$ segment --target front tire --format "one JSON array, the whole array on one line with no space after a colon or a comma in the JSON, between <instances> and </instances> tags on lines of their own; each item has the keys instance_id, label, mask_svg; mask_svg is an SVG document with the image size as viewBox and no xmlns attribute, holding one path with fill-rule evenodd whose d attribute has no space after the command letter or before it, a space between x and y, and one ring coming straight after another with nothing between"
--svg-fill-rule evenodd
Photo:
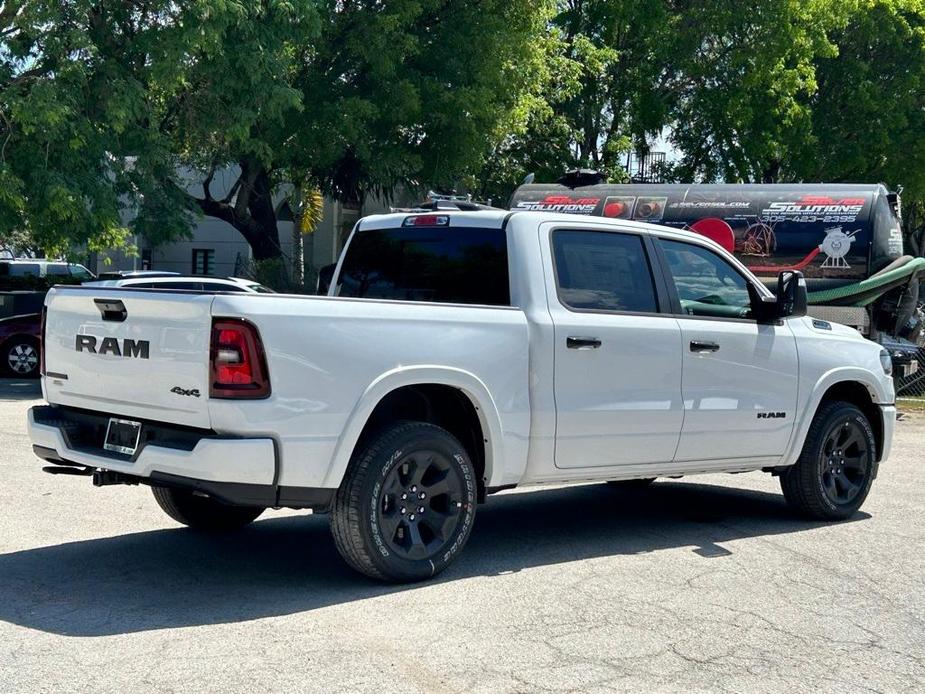
<instances>
[{"instance_id":1,"label":"front tire","mask_svg":"<svg viewBox=\"0 0 925 694\"><path fill-rule=\"evenodd\" d=\"M870 422L860 409L847 402L833 401L824 404L815 415L798 461L780 476L781 489L789 505L803 515L822 520L844 520L854 515L865 501L874 478L876 462L876 440Z\"/></svg>"},{"instance_id":2,"label":"front tire","mask_svg":"<svg viewBox=\"0 0 925 694\"><path fill-rule=\"evenodd\" d=\"M331 514L331 529L338 550L352 568L372 578L395 582L407 582L427 579L441 572L460 554L470 534L475 518L477 494L476 474L467 452L460 442L446 430L428 423L406 422L387 428L354 454L344 479L334 498Z\"/></svg>"},{"instance_id":3,"label":"front tire","mask_svg":"<svg viewBox=\"0 0 925 694\"><path fill-rule=\"evenodd\" d=\"M210 498L196 495L190 491L171 487L152 486L152 491L155 499L163 511L174 520L191 528L209 531L226 531L239 529L249 524L262 514L265 509L261 507L235 506L223 503Z\"/></svg>"}]
</instances>

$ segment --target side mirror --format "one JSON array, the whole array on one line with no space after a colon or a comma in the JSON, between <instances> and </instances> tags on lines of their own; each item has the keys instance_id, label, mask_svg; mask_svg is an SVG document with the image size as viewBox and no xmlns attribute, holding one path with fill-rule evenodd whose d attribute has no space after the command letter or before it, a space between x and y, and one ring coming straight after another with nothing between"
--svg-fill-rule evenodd
<instances>
[{"instance_id":1,"label":"side mirror","mask_svg":"<svg viewBox=\"0 0 925 694\"><path fill-rule=\"evenodd\" d=\"M806 284L803 273L798 271L784 271L779 274L776 293L777 299L778 317L801 317L806 315L808 302Z\"/></svg>"}]
</instances>

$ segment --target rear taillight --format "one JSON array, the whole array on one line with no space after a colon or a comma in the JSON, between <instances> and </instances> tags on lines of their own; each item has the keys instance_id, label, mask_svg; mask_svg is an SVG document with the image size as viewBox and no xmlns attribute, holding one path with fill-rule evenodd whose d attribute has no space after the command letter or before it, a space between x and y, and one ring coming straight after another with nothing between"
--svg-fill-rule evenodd
<instances>
[{"instance_id":1,"label":"rear taillight","mask_svg":"<svg viewBox=\"0 0 925 694\"><path fill-rule=\"evenodd\" d=\"M40 340L39 348L40 356L40 374L45 376L45 355L46 331L47 309L43 304L41 315Z\"/></svg>"},{"instance_id":2,"label":"rear taillight","mask_svg":"<svg viewBox=\"0 0 925 694\"><path fill-rule=\"evenodd\" d=\"M254 325L246 321L238 319L213 319L210 355L210 398L255 399L264 398L270 395L270 384L263 347L258 331Z\"/></svg>"}]
</instances>

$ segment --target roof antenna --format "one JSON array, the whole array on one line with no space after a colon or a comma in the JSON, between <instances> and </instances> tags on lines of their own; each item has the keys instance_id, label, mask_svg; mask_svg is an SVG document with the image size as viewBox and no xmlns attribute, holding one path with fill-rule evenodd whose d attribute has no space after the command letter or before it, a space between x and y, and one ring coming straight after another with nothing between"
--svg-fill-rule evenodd
<instances>
[{"instance_id":1,"label":"roof antenna","mask_svg":"<svg viewBox=\"0 0 925 694\"><path fill-rule=\"evenodd\" d=\"M535 179L535 173L531 172L532 173L527 174L522 183L522 185L529 185L533 183Z\"/></svg>"}]
</instances>

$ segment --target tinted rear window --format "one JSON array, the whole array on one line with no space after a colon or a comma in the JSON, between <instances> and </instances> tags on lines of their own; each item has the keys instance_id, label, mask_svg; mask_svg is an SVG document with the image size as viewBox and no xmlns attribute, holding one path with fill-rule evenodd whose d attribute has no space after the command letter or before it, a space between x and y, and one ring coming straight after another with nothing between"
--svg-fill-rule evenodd
<instances>
[{"instance_id":1,"label":"tinted rear window","mask_svg":"<svg viewBox=\"0 0 925 694\"><path fill-rule=\"evenodd\" d=\"M658 312L658 307L654 285L642 239L638 236L619 233L576 230L558 230L553 235L553 249L560 299L569 307L579 309L636 312Z\"/></svg>"},{"instance_id":2,"label":"tinted rear window","mask_svg":"<svg viewBox=\"0 0 925 694\"><path fill-rule=\"evenodd\" d=\"M5 271L3 274L16 277L31 276L40 276L40 268L38 264L26 263L11 263L9 264L3 264Z\"/></svg>"},{"instance_id":3,"label":"tinted rear window","mask_svg":"<svg viewBox=\"0 0 925 694\"><path fill-rule=\"evenodd\" d=\"M355 234L349 246L338 281L337 296L434 302L495 305L510 305L506 238L504 230L463 227L403 227L405 228L361 231Z\"/></svg>"}]
</instances>

